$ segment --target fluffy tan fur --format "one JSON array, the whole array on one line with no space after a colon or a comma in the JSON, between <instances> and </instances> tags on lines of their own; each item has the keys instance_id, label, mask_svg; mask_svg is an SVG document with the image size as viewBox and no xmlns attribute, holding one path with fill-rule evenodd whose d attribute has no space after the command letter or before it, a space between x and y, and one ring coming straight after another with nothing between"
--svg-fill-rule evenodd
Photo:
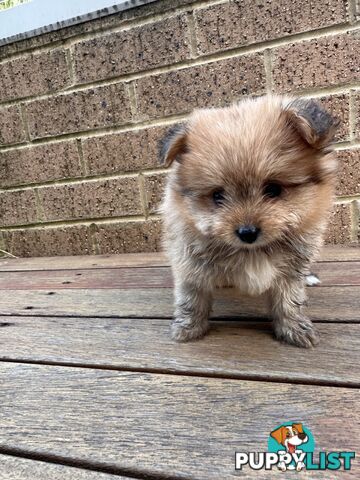
<instances>
[{"instance_id":1,"label":"fluffy tan fur","mask_svg":"<svg viewBox=\"0 0 360 480\"><path fill-rule=\"evenodd\" d=\"M233 284L243 291L255 295L268 291L276 336L289 343L306 347L317 344L318 338L311 321L303 315L301 307L305 299L305 277L320 245L333 195L337 160L329 147L338 123L314 102L278 96L266 96L260 98L242 101L227 108L196 110L187 123L172 129L161 144L161 159L167 165L172 165L162 206L165 229L164 242L172 264L175 283L175 317L172 327L172 335L175 340L186 341L202 337L206 332L214 287L224 284ZM260 233L253 243L246 243L239 238L238 229L246 225L256 226ZM278 196L272 197L266 194L267 185L275 185L282 190ZM214 192L221 192L222 201L217 204L214 200Z\"/></svg>"}]
</instances>

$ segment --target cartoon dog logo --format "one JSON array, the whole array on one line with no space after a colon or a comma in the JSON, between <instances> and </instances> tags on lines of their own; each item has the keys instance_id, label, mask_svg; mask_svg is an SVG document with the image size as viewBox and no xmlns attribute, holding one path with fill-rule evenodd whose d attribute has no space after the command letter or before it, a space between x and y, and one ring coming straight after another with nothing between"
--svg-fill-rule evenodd
<instances>
[{"instance_id":1,"label":"cartoon dog logo","mask_svg":"<svg viewBox=\"0 0 360 480\"><path fill-rule=\"evenodd\" d=\"M307 434L303 431L303 427L301 423L294 423L289 426L281 426L275 430L270 433L270 436L276 440L277 442L285 447L285 452L291 454L299 454L303 453L302 450L297 449L297 447L309 441ZM302 462L297 462L296 467L292 464L288 465L284 462L280 460L278 467L281 471L292 470L296 469L297 471L301 471L306 465Z\"/></svg>"}]
</instances>

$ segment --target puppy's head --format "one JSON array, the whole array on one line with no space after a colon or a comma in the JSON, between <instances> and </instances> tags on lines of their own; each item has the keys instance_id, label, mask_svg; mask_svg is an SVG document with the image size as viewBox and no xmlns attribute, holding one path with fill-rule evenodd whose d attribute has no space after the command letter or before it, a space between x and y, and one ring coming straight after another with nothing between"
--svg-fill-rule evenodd
<instances>
[{"instance_id":1,"label":"puppy's head","mask_svg":"<svg viewBox=\"0 0 360 480\"><path fill-rule=\"evenodd\" d=\"M299 236L317 229L324 223L324 216L330 204L336 168L336 161L329 149L337 124L335 120L312 100L295 100L278 96L266 96L253 100L247 100L224 109L208 109L195 111L187 123L171 129L162 142L160 154L162 162L168 166L174 162L174 168L171 180L172 198L188 223L204 235L235 248L260 248L290 236Z\"/></svg>"},{"instance_id":2,"label":"puppy's head","mask_svg":"<svg viewBox=\"0 0 360 480\"><path fill-rule=\"evenodd\" d=\"M308 442L308 437L304 431L301 423L297 424L294 423L290 426L282 426L277 429L272 431L270 435L279 443L283 445L287 448L290 453L295 453L296 447L304 443Z\"/></svg>"}]
</instances>

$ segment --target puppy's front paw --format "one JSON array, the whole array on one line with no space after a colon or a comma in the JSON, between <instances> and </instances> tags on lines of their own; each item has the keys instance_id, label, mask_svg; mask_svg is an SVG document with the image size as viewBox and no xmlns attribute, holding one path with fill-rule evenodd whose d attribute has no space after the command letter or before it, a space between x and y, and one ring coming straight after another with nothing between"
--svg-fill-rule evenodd
<instances>
[{"instance_id":1,"label":"puppy's front paw","mask_svg":"<svg viewBox=\"0 0 360 480\"><path fill-rule=\"evenodd\" d=\"M206 333L208 329L208 321L196 322L189 323L189 321L181 318L176 318L173 322L171 326L171 337L174 341L181 342L186 342L202 338Z\"/></svg>"},{"instance_id":2,"label":"puppy's front paw","mask_svg":"<svg viewBox=\"0 0 360 480\"><path fill-rule=\"evenodd\" d=\"M288 322L285 327L284 323L280 328L275 326L275 334L278 339L290 344L300 347L307 348L313 347L319 343L319 335L317 331L311 321L307 317L302 317L296 321Z\"/></svg>"},{"instance_id":3,"label":"puppy's front paw","mask_svg":"<svg viewBox=\"0 0 360 480\"><path fill-rule=\"evenodd\" d=\"M316 274L310 273L305 277L305 283L306 285L312 287L310 286L315 286L321 284L321 282L319 278Z\"/></svg>"}]
</instances>

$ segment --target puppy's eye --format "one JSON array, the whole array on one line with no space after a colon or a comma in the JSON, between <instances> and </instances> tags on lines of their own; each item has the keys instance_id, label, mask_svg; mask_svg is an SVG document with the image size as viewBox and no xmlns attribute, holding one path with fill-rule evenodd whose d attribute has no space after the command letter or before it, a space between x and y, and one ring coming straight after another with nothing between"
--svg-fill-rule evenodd
<instances>
[{"instance_id":1,"label":"puppy's eye","mask_svg":"<svg viewBox=\"0 0 360 480\"><path fill-rule=\"evenodd\" d=\"M264 188L263 192L266 197L271 198L275 198L280 196L282 192L282 187L280 184L276 183L269 183L265 185Z\"/></svg>"},{"instance_id":2,"label":"puppy's eye","mask_svg":"<svg viewBox=\"0 0 360 480\"><path fill-rule=\"evenodd\" d=\"M225 197L224 190L220 189L213 192L212 196L214 203L218 206L222 205L224 203Z\"/></svg>"}]
</instances>

